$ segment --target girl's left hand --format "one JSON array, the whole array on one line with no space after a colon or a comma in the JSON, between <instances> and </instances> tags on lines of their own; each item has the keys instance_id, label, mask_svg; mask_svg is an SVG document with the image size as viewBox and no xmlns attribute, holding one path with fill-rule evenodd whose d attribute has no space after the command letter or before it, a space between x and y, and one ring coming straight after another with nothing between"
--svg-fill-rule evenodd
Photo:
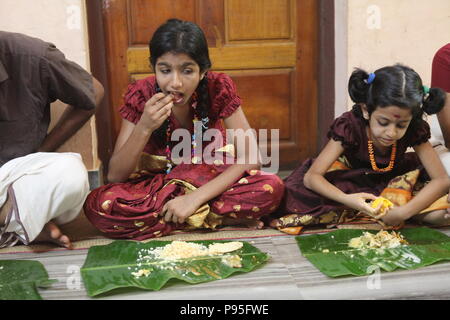
<instances>
[{"instance_id":1,"label":"girl's left hand","mask_svg":"<svg viewBox=\"0 0 450 320\"><path fill-rule=\"evenodd\" d=\"M194 213L200 206L197 202L195 198L192 194L187 194L182 196L177 197L167 202L163 207L163 208L159 214L160 216L164 216L164 220L167 222L184 223L186 219Z\"/></svg>"},{"instance_id":2,"label":"girl's left hand","mask_svg":"<svg viewBox=\"0 0 450 320\"><path fill-rule=\"evenodd\" d=\"M402 207L393 207L388 210L388 211L386 215L381 218L381 219L385 224L393 226L397 226L399 225L407 219L410 217L407 217Z\"/></svg>"}]
</instances>

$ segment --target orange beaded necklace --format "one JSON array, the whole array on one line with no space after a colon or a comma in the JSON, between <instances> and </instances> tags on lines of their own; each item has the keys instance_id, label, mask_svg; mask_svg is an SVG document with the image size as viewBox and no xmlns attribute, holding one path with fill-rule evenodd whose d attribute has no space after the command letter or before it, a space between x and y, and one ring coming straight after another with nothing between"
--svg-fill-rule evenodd
<instances>
[{"instance_id":1,"label":"orange beaded necklace","mask_svg":"<svg viewBox=\"0 0 450 320\"><path fill-rule=\"evenodd\" d=\"M375 158L372 139L371 138L370 132L369 130L368 149L370 162L373 170L377 172L387 172L392 170L394 166L396 155L396 141L392 146L391 154L389 164L386 168L378 168L376 163Z\"/></svg>"}]
</instances>

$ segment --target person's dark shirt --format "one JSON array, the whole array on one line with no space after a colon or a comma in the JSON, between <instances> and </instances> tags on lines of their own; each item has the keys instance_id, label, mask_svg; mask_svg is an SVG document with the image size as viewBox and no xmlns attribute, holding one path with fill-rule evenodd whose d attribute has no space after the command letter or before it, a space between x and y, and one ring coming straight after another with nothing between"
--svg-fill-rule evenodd
<instances>
[{"instance_id":1,"label":"person's dark shirt","mask_svg":"<svg viewBox=\"0 0 450 320\"><path fill-rule=\"evenodd\" d=\"M50 104L58 99L65 103L81 109L90 110L95 108L95 98L91 75L78 65L66 59L63 53L56 48L53 44L21 34L0 31L0 166L12 159L35 152L45 139L50 121Z\"/></svg>"}]
</instances>

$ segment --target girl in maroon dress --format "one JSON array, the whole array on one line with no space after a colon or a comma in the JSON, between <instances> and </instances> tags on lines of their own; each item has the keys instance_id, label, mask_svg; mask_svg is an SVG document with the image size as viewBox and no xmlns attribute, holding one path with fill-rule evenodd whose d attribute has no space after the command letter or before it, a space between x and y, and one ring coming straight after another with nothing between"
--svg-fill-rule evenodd
<instances>
[{"instance_id":1,"label":"girl in maroon dress","mask_svg":"<svg viewBox=\"0 0 450 320\"><path fill-rule=\"evenodd\" d=\"M411 183L411 174L399 177L415 169L424 168L420 173L419 181L430 180L411 200L401 205L392 207L382 219L385 224L397 225L419 213L448 191L450 181L443 166L428 140L430 136L429 124L423 119L423 113L432 114L439 112L443 107L445 100L444 92L437 88L425 88L418 74L407 66L397 65L382 68L370 74L360 69L355 70L350 77L348 86L350 96L355 103L352 111L346 112L335 120L328 134L330 140L315 160L309 158L289 176L285 180L286 193L278 212L280 218L272 221L271 225L280 229L317 224L337 224L359 212L374 217L381 213L382 207L373 208L370 203L391 183L395 186L401 179L405 185ZM430 222L443 222L446 210L440 210L423 216L424 220ZM415 152L406 152L408 147L413 147Z\"/></svg>"},{"instance_id":2,"label":"girl in maroon dress","mask_svg":"<svg viewBox=\"0 0 450 320\"><path fill-rule=\"evenodd\" d=\"M84 207L85 213L92 224L110 238L130 238L139 240L166 235L175 229L190 228L214 228L219 225L243 223L261 227L260 218L273 212L280 203L284 189L283 182L276 175L261 173L259 164L239 161L230 164L230 160L249 159L248 148L242 152L237 151L238 159L232 155L233 148L222 142L226 140L225 129L250 129L233 82L227 75L208 71L211 67L206 39L201 29L194 23L171 19L157 29L150 42L150 59L155 75L135 82L129 86L124 105L119 109L123 119L121 128L109 166L108 179L111 183L94 190L88 197ZM186 161L175 161L177 150L172 134L187 131L189 151L178 155ZM206 136L215 128L213 143L218 148L210 148ZM210 161L204 157L210 154Z\"/></svg>"}]
</instances>

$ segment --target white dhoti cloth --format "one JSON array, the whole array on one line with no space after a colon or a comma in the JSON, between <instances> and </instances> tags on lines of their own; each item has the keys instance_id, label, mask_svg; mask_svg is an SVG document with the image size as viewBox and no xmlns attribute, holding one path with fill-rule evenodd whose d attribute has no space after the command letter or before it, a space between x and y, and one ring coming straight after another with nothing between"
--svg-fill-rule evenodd
<instances>
[{"instance_id":1,"label":"white dhoti cloth","mask_svg":"<svg viewBox=\"0 0 450 320\"><path fill-rule=\"evenodd\" d=\"M5 202L8 194L12 204L11 209L7 214L5 224L0 229L0 247L11 246L20 241L25 244L32 242L42 231L46 223L52 220L57 224L65 224L75 219L80 212L89 191L89 185L87 171L78 153L35 153L26 156L14 159L0 167L0 209Z\"/></svg>"},{"instance_id":2,"label":"white dhoti cloth","mask_svg":"<svg viewBox=\"0 0 450 320\"><path fill-rule=\"evenodd\" d=\"M438 154L446 170L448 175L450 176L450 150L445 147L445 142L442 131L440 127L438 119L436 115L431 115L428 120L430 125L431 135L430 142L435 150Z\"/></svg>"},{"instance_id":3,"label":"white dhoti cloth","mask_svg":"<svg viewBox=\"0 0 450 320\"><path fill-rule=\"evenodd\" d=\"M434 146L435 151L437 152L446 170L448 175L450 176L450 150L448 149L443 145L436 145L438 146Z\"/></svg>"}]
</instances>

